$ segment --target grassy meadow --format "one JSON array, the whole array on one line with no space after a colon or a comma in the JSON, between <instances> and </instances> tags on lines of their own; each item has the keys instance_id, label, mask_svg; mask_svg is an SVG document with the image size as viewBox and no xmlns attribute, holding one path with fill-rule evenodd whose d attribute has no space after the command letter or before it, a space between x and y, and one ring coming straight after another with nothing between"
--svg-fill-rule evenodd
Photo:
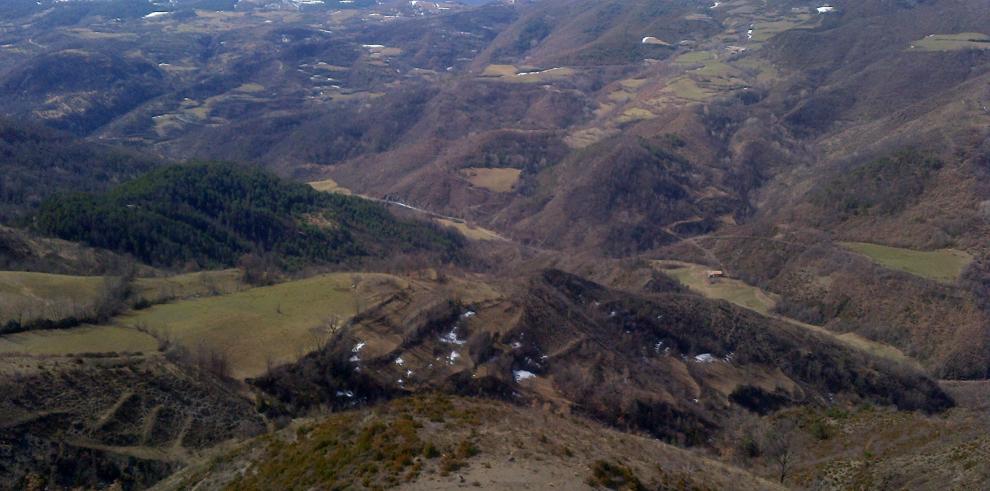
<instances>
[{"instance_id":1,"label":"grassy meadow","mask_svg":"<svg viewBox=\"0 0 990 491\"><path fill-rule=\"evenodd\" d=\"M159 344L157 339L135 329L118 326L86 326L62 330L39 330L0 336L0 354L19 353L40 356L62 356L70 354L124 352L139 352L148 353L157 351Z\"/></svg>"},{"instance_id":2,"label":"grassy meadow","mask_svg":"<svg viewBox=\"0 0 990 491\"><path fill-rule=\"evenodd\" d=\"M406 286L405 281L386 275L336 273L270 286L256 288L227 295L196 299L160 305L127 314L116 319L117 323L124 326L145 328L191 351L203 349L223 354L227 358L233 378L243 378L261 375L269 366L290 362L317 348L328 335L325 329L331 319L336 318L341 326L358 311L367 307L385 296Z\"/></svg>"},{"instance_id":3,"label":"grassy meadow","mask_svg":"<svg viewBox=\"0 0 990 491\"><path fill-rule=\"evenodd\" d=\"M522 171L514 168L464 168L458 172L474 186L489 190L494 192L503 193L511 191L518 182Z\"/></svg>"},{"instance_id":4,"label":"grassy meadow","mask_svg":"<svg viewBox=\"0 0 990 491\"><path fill-rule=\"evenodd\" d=\"M93 276L75 276L28 272L0 271L0 323L10 320L30 320L46 318L53 319L62 318L92 309L99 299L104 285L104 278Z\"/></svg>"},{"instance_id":5,"label":"grassy meadow","mask_svg":"<svg viewBox=\"0 0 990 491\"><path fill-rule=\"evenodd\" d=\"M920 51L953 51L969 49L990 49L990 36L980 33L968 33L946 34L932 34L922 39L913 42L910 49Z\"/></svg>"},{"instance_id":6,"label":"grassy meadow","mask_svg":"<svg viewBox=\"0 0 990 491\"><path fill-rule=\"evenodd\" d=\"M709 298L720 299L760 313L766 315L770 313L776 304L774 299L762 290L738 280L727 278L721 278L712 282L708 281L706 272L711 268L701 265L671 261L663 261L661 265L664 273L672 277L690 289Z\"/></svg>"},{"instance_id":7,"label":"grassy meadow","mask_svg":"<svg viewBox=\"0 0 990 491\"><path fill-rule=\"evenodd\" d=\"M841 242L840 245L852 251L866 256L877 263L888 268L905 272L944 283L953 283L958 279L964 269L973 260L970 255L962 251L950 249L944 249L933 251L922 251L886 246L877 244L856 242Z\"/></svg>"}]
</instances>

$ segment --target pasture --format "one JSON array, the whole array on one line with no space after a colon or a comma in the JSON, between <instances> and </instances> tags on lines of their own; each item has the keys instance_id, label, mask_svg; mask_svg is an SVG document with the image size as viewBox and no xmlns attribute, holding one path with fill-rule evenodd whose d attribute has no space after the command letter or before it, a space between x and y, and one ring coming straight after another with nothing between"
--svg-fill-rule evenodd
<instances>
[{"instance_id":1,"label":"pasture","mask_svg":"<svg viewBox=\"0 0 990 491\"><path fill-rule=\"evenodd\" d=\"M489 190L494 192L503 193L511 191L518 182L521 174L521 170L513 168L465 168L459 170L459 174L473 186Z\"/></svg>"},{"instance_id":2,"label":"pasture","mask_svg":"<svg viewBox=\"0 0 990 491\"><path fill-rule=\"evenodd\" d=\"M368 307L408 286L406 281L389 275L336 273L270 286L250 289L228 295L197 299L155 306L118 317L114 322L124 326L141 327L192 352L203 350L221 354L228 360L232 377L245 378L260 375L272 366L291 362L316 349L329 338L332 318L341 326L357 312Z\"/></svg>"},{"instance_id":3,"label":"pasture","mask_svg":"<svg viewBox=\"0 0 990 491\"><path fill-rule=\"evenodd\" d=\"M735 279L727 278L720 278L709 282L706 272L711 268L701 265L674 261L662 261L657 263L664 273L672 277L690 289L708 298L720 299L760 313L768 316L777 303L773 298L762 290Z\"/></svg>"},{"instance_id":4,"label":"pasture","mask_svg":"<svg viewBox=\"0 0 990 491\"><path fill-rule=\"evenodd\" d=\"M328 178L318 181L309 182L308 184L317 191L344 194L348 195L352 194L350 190L341 186L335 181L332 179Z\"/></svg>"},{"instance_id":5,"label":"pasture","mask_svg":"<svg viewBox=\"0 0 990 491\"><path fill-rule=\"evenodd\" d=\"M26 321L40 319L59 319L89 311L96 305L103 290L104 278L94 276L76 276L14 271L0 271L0 323L12 320Z\"/></svg>"},{"instance_id":6,"label":"pasture","mask_svg":"<svg viewBox=\"0 0 990 491\"><path fill-rule=\"evenodd\" d=\"M116 326L94 326L88 325L71 329L61 330L38 330L0 336L0 354L18 353L36 356L62 356L71 354L123 352L135 352L150 353L158 350L159 342L154 337L131 328Z\"/></svg>"},{"instance_id":7,"label":"pasture","mask_svg":"<svg viewBox=\"0 0 990 491\"><path fill-rule=\"evenodd\" d=\"M919 51L953 51L969 49L990 49L990 36L980 33L967 33L947 34L931 34L922 39L913 42L909 49Z\"/></svg>"},{"instance_id":8,"label":"pasture","mask_svg":"<svg viewBox=\"0 0 990 491\"><path fill-rule=\"evenodd\" d=\"M494 232L484 228L468 224L464 222L441 218L434 219L440 226L448 227L456 230L468 239L476 241L502 241L506 239Z\"/></svg>"},{"instance_id":9,"label":"pasture","mask_svg":"<svg viewBox=\"0 0 990 491\"><path fill-rule=\"evenodd\" d=\"M965 252L952 249L944 249L932 251L923 251L879 245L879 244L856 242L840 242L839 244L847 249L865 256L884 267L905 272L944 283L953 283L958 279L964 269L972 260L972 256Z\"/></svg>"}]
</instances>

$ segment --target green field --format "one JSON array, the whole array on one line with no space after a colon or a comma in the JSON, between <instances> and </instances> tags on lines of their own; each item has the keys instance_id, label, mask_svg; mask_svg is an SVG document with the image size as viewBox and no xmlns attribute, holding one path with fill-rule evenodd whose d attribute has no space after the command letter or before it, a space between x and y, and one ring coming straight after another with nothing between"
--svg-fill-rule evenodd
<instances>
[{"instance_id":1,"label":"green field","mask_svg":"<svg viewBox=\"0 0 990 491\"><path fill-rule=\"evenodd\" d=\"M0 271L0 322L15 319L26 321L43 318L59 319L92 309L99 298L104 282L102 277L75 276L25 272Z\"/></svg>"},{"instance_id":2,"label":"green field","mask_svg":"<svg viewBox=\"0 0 990 491\"><path fill-rule=\"evenodd\" d=\"M681 55L676 58L675 63L680 64L703 64L717 60L717 56L715 52L711 51L693 51Z\"/></svg>"},{"instance_id":3,"label":"green field","mask_svg":"<svg viewBox=\"0 0 990 491\"><path fill-rule=\"evenodd\" d=\"M106 279L100 276L78 276L16 271L0 271L0 323L13 319L24 321L43 319L57 320L73 316L89 316L104 294ZM173 299L229 293L243 288L240 271L233 269L199 272L166 277L139 278L134 281L132 300L144 299L154 303Z\"/></svg>"},{"instance_id":4,"label":"green field","mask_svg":"<svg viewBox=\"0 0 990 491\"><path fill-rule=\"evenodd\" d=\"M230 364L232 377L245 378L262 374L270 366L290 362L317 348L326 333L321 334L313 329L324 325L335 315L342 324L359 310L366 308L381 298L406 286L404 281L385 275L336 273L265 287L256 288L228 295L197 299L160 305L118 317L116 323L131 327L141 326L191 351L203 349L223 354Z\"/></svg>"},{"instance_id":5,"label":"green field","mask_svg":"<svg viewBox=\"0 0 990 491\"><path fill-rule=\"evenodd\" d=\"M149 278L137 278L134 283L134 297L146 299L154 303L171 299L175 299L231 293L244 289L247 285L243 284L241 271L236 269L197 272L165 277Z\"/></svg>"},{"instance_id":6,"label":"green field","mask_svg":"<svg viewBox=\"0 0 990 491\"><path fill-rule=\"evenodd\" d=\"M969 49L990 49L990 36L980 33L960 33L956 34L934 34L913 42L909 49L920 51L951 51Z\"/></svg>"},{"instance_id":7,"label":"green field","mask_svg":"<svg viewBox=\"0 0 990 491\"><path fill-rule=\"evenodd\" d=\"M843 247L868 257L877 263L888 268L905 272L944 283L951 283L957 280L966 266L972 261L972 256L962 251L950 249L944 249L933 251L922 251L892 247L869 243L851 242L839 242Z\"/></svg>"},{"instance_id":8,"label":"green field","mask_svg":"<svg viewBox=\"0 0 990 491\"><path fill-rule=\"evenodd\" d=\"M671 261L664 261L660 263L663 272L672 277L692 290L697 292L708 298L720 299L763 314L768 315L775 305L774 299L760 289L749 285L741 281L728 278L722 278L709 282L706 272L709 268L701 265Z\"/></svg>"},{"instance_id":9,"label":"green field","mask_svg":"<svg viewBox=\"0 0 990 491\"><path fill-rule=\"evenodd\" d=\"M60 355L88 353L131 352L153 352L158 350L158 341L151 336L130 328L115 326L84 326L72 329L36 331L0 336L0 354L13 353L22 353L30 355Z\"/></svg>"}]
</instances>

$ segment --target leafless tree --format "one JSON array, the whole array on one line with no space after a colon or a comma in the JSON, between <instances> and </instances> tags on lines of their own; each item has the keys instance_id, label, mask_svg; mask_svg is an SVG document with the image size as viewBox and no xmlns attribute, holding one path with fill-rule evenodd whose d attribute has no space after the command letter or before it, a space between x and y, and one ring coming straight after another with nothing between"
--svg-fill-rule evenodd
<instances>
[{"instance_id":1,"label":"leafless tree","mask_svg":"<svg viewBox=\"0 0 990 491\"><path fill-rule=\"evenodd\" d=\"M329 343L340 327L340 319L335 313L321 323L309 329L309 334L312 340L314 351L319 351L324 349Z\"/></svg>"},{"instance_id":2,"label":"leafless tree","mask_svg":"<svg viewBox=\"0 0 990 491\"><path fill-rule=\"evenodd\" d=\"M780 483L784 482L793 460L798 430L793 421L785 419L772 423L765 424L761 429L759 437L761 453L776 470Z\"/></svg>"}]
</instances>

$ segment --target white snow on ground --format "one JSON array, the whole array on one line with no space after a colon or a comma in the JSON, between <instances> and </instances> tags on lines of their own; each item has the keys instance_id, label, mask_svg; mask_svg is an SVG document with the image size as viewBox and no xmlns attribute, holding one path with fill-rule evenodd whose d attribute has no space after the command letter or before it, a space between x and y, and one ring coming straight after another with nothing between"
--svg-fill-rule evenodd
<instances>
[{"instance_id":1,"label":"white snow on ground","mask_svg":"<svg viewBox=\"0 0 990 491\"><path fill-rule=\"evenodd\" d=\"M448 357L448 362L453 365L456 361L456 360L460 358L460 354L456 351L452 351Z\"/></svg>"},{"instance_id":2,"label":"white snow on ground","mask_svg":"<svg viewBox=\"0 0 990 491\"><path fill-rule=\"evenodd\" d=\"M663 341L658 341L660 342L657 342L654 348L657 353L659 353L660 352L662 347L663 347Z\"/></svg>"},{"instance_id":3,"label":"white snow on ground","mask_svg":"<svg viewBox=\"0 0 990 491\"><path fill-rule=\"evenodd\" d=\"M360 361L358 354L364 347L367 344L363 342L359 342L351 349L354 354L348 361L356 363Z\"/></svg>"},{"instance_id":4,"label":"white snow on ground","mask_svg":"<svg viewBox=\"0 0 990 491\"><path fill-rule=\"evenodd\" d=\"M513 373L514 380L517 382L537 376L533 373L525 370L514 370Z\"/></svg>"},{"instance_id":5,"label":"white snow on ground","mask_svg":"<svg viewBox=\"0 0 990 491\"><path fill-rule=\"evenodd\" d=\"M167 15L171 12L159 11L155 11L157 12L152 12L144 16L145 19L155 18Z\"/></svg>"},{"instance_id":6,"label":"white snow on ground","mask_svg":"<svg viewBox=\"0 0 990 491\"><path fill-rule=\"evenodd\" d=\"M747 32L747 38L752 40L754 28L753 30L753 28L749 28Z\"/></svg>"},{"instance_id":7,"label":"white snow on ground","mask_svg":"<svg viewBox=\"0 0 990 491\"><path fill-rule=\"evenodd\" d=\"M516 341L511 344L512 348L517 349L521 348L522 346L522 344L520 342Z\"/></svg>"},{"instance_id":8,"label":"white snow on ground","mask_svg":"<svg viewBox=\"0 0 990 491\"><path fill-rule=\"evenodd\" d=\"M718 2L716 1L708 8L713 9L718 8L721 4L721 2Z\"/></svg>"},{"instance_id":9,"label":"white snow on ground","mask_svg":"<svg viewBox=\"0 0 990 491\"><path fill-rule=\"evenodd\" d=\"M342 391L338 390L337 392L336 390L336 396L341 397L346 397L351 398L355 397L353 392L348 390L346 391Z\"/></svg>"},{"instance_id":10,"label":"white snow on ground","mask_svg":"<svg viewBox=\"0 0 990 491\"><path fill-rule=\"evenodd\" d=\"M819 7L816 9L819 14L827 13L835 11L834 7L828 5L824 5L824 6Z\"/></svg>"},{"instance_id":11,"label":"white snow on ground","mask_svg":"<svg viewBox=\"0 0 990 491\"><path fill-rule=\"evenodd\" d=\"M710 363L716 361L717 358L709 353L705 353L695 356L694 358L697 362L706 363Z\"/></svg>"},{"instance_id":12,"label":"white snow on ground","mask_svg":"<svg viewBox=\"0 0 990 491\"><path fill-rule=\"evenodd\" d=\"M403 358L399 357L394 361L395 364L400 366L404 365L404 361Z\"/></svg>"},{"instance_id":13,"label":"white snow on ground","mask_svg":"<svg viewBox=\"0 0 990 491\"><path fill-rule=\"evenodd\" d=\"M462 315L463 318L470 318L476 315L476 312L472 311L468 311L463 314Z\"/></svg>"},{"instance_id":14,"label":"white snow on ground","mask_svg":"<svg viewBox=\"0 0 990 491\"><path fill-rule=\"evenodd\" d=\"M363 44L362 46L363 48L372 49L378 49L386 47L384 45L376 44Z\"/></svg>"},{"instance_id":15,"label":"white snow on ground","mask_svg":"<svg viewBox=\"0 0 990 491\"><path fill-rule=\"evenodd\" d=\"M540 71L525 72L517 73L516 76L520 76L533 75L540 74L562 69L562 67L557 67L549 69Z\"/></svg>"},{"instance_id":16,"label":"white snow on ground","mask_svg":"<svg viewBox=\"0 0 990 491\"><path fill-rule=\"evenodd\" d=\"M459 338L457 334L457 326L454 326L451 331L440 338L441 342L449 344L462 345L466 343L466 340Z\"/></svg>"}]
</instances>

